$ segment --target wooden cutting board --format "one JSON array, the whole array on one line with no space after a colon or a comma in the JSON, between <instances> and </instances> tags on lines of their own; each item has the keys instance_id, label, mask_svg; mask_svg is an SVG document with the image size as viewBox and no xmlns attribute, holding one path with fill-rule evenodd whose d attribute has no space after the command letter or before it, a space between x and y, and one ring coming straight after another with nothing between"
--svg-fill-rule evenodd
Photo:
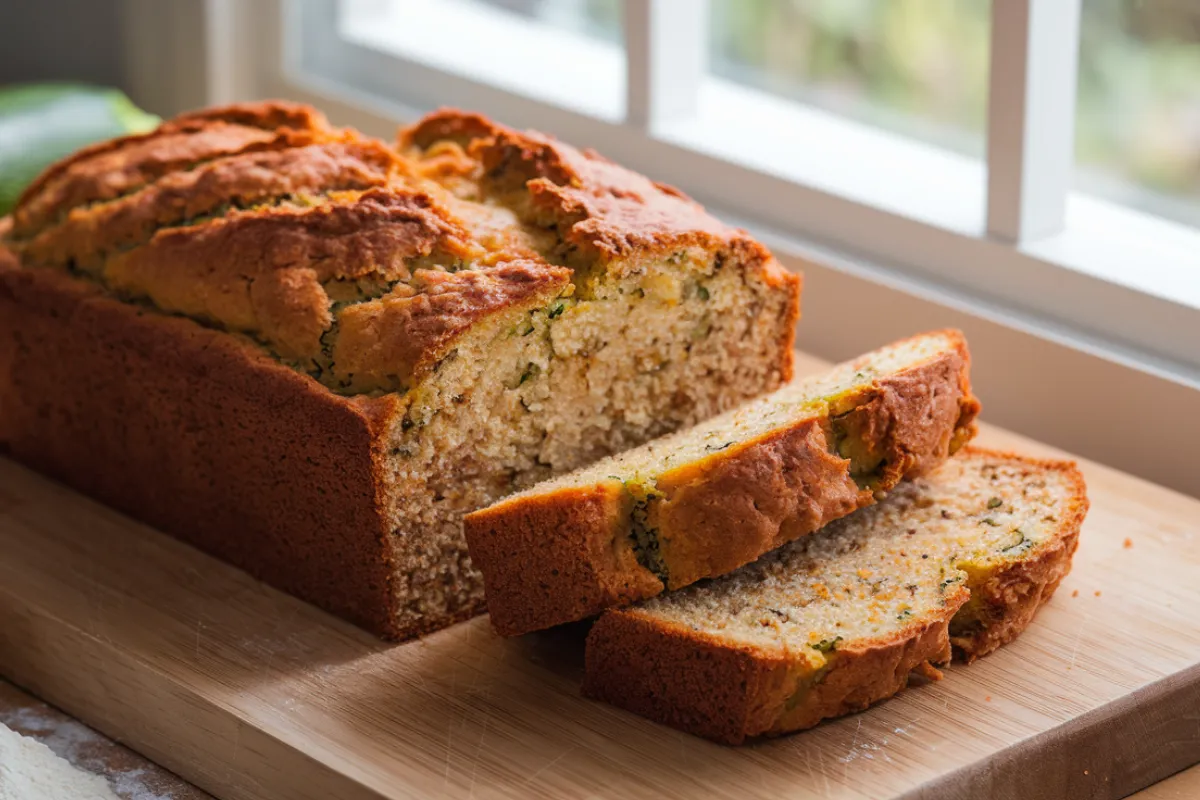
<instances>
[{"instance_id":1,"label":"wooden cutting board","mask_svg":"<svg viewBox=\"0 0 1200 800\"><path fill-rule=\"evenodd\" d=\"M1071 576L1020 641L970 667L951 667L941 682L924 683L867 712L824 724L811 731L736 749L715 745L580 697L583 626L506 641L493 635L484 617L406 645L387 645L295 599L0 458L0 673L221 798L394 798L420 795L471 797L713 796L791 798L1119 798L1200 760L1200 503L1095 464L1084 464L1093 504ZM1052 455L1053 451L993 429L985 431L981 443Z\"/></svg>"}]
</instances>

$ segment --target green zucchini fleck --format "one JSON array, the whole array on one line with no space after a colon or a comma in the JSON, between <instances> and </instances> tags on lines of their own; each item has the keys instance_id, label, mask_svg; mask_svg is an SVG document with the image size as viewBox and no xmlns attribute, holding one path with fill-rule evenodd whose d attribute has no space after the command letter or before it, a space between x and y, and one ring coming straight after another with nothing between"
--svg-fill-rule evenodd
<instances>
[{"instance_id":1,"label":"green zucchini fleck","mask_svg":"<svg viewBox=\"0 0 1200 800\"><path fill-rule=\"evenodd\" d=\"M666 586L669 578L669 572L666 564L662 557L661 544L658 530L650 526L649 521L651 505L659 500L662 495L646 484L627 480L624 485L632 500L632 506L629 513L629 535L635 556L641 566L651 572Z\"/></svg>"},{"instance_id":2,"label":"green zucchini fleck","mask_svg":"<svg viewBox=\"0 0 1200 800\"><path fill-rule=\"evenodd\" d=\"M944 580L939 584L939 592L944 594L946 589L951 585L962 582L963 578L960 576L956 577L951 577Z\"/></svg>"},{"instance_id":3,"label":"green zucchini fleck","mask_svg":"<svg viewBox=\"0 0 1200 800\"><path fill-rule=\"evenodd\" d=\"M835 650L838 643L842 642L843 638L839 635L831 638L825 639L809 646L811 647L819 652L827 654Z\"/></svg>"},{"instance_id":4,"label":"green zucchini fleck","mask_svg":"<svg viewBox=\"0 0 1200 800\"><path fill-rule=\"evenodd\" d=\"M539 374L541 370L540 366L535 363L529 363L526 369L522 374L518 382L518 386L522 385Z\"/></svg>"},{"instance_id":5,"label":"green zucchini fleck","mask_svg":"<svg viewBox=\"0 0 1200 800\"><path fill-rule=\"evenodd\" d=\"M1026 551L1033 547L1034 542L1026 536L1021 528L1014 528L1012 532L1018 534L1018 540L1014 543L1001 549L1000 553L1004 555L1015 555Z\"/></svg>"}]
</instances>

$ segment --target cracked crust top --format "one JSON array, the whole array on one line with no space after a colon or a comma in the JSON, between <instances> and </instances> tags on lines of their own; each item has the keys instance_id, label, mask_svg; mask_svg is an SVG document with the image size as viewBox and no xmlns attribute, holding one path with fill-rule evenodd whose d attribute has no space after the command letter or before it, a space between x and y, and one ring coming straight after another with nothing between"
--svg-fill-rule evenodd
<instances>
[{"instance_id":1,"label":"cracked crust top","mask_svg":"<svg viewBox=\"0 0 1200 800\"><path fill-rule=\"evenodd\" d=\"M731 254L748 264L761 265L766 281L782 284L794 279L745 231L722 224L679 189L649 179L612 162L592 149L578 149L541 133L510 129L478 114L442 108L399 134L400 150L419 159L426 174L464 197L481 198L509 205L530 222L557 231L556 252L570 264L600 263L617 270L616 264L635 257L656 257L689 247Z\"/></svg>"},{"instance_id":2,"label":"cracked crust top","mask_svg":"<svg viewBox=\"0 0 1200 800\"><path fill-rule=\"evenodd\" d=\"M157 130L90 146L50 168L22 194L3 242L26 267L63 269L98 283L113 295L250 336L286 362L342 393L403 391L414 385L450 351L457 337L487 316L548 306L561 296L585 296L592 266L602 262L611 270L637 271L643 261L689 247L758 274L763 281L798 292L798 282L745 234L720 224L684 195L611 163L591 151L578 151L540 134L515 132L478 115L442 110L402 134L403 152L330 123L312 108L278 101L201 110L164 122Z\"/></svg>"}]
</instances>

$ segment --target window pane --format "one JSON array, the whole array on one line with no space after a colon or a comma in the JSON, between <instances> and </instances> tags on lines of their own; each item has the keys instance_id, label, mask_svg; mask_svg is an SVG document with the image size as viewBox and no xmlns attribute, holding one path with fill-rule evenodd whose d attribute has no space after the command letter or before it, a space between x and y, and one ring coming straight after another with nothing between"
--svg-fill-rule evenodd
<instances>
[{"instance_id":1,"label":"window pane","mask_svg":"<svg viewBox=\"0 0 1200 800\"><path fill-rule=\"evenodd\" d=\"M398 56L444 74L615 122L623 118L625 105L625 62L619 0L340 0L338 21L340 38L353 45ZM439 74L427 74L418 80L406 80L393 92L398 100L418 108L449 104L479 106L479 93L460 83L441 81Z\"/></svg>"},{"instance_id":2,"label":"window pane","mask_svg":"<svg viewBox=\"0 0 1200 800\"><path fill-rule=\"evenodd\" d=\"M1200 226L1200 3L1195 0L1083 0L1077 117L1077 187L1158 215Z\"/></svg>"},{"instance_id":3,"label":"window pane","mask_svg":"<svg viewBox=\"0 0 1200 800\"><path fill-rule=\"evenodd\" d=\"M710 70L716 76L979 157L983 153L989 52L990 1L986 0L712 0Z\"/></svg>"},{"instance_id":4,"label":"window pane","mask_svg":"<svg viewBox=\"0 0 1200 800\"><path fill-rule=\"evenodd\" d=\"M563 30L614 43L622 43L620 0L471 0L472 2L503 10L523 18L535 20Z\"/></svg>"}]
</instances>

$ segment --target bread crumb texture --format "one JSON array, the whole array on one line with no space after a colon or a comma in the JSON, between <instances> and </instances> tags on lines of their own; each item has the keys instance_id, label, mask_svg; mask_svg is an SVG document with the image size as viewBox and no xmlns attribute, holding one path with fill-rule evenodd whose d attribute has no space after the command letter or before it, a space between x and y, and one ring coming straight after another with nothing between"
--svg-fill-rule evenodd
<instances>
[{"instance_id":1,"label":"bread crumb texture","mask_svg":"<svg viewBox=\"0 0 1200 800\"><path fill-rule=\"evenodd\" d=\"M84 410L86 391L70 377L101 363L127 370L130 352L108 353L120 339L163 340L145 371L156 414L220 404L211 360L234 361L249 404L238 416L180 412L173 458L196 462L155 466L99 494L132 513L174 492L189 499L189 517L220 519L228 531L205 530L169 509L142 515L288 589L395 638L431 630L482 610L484 594L463 539L461 516L513 491L731 408L790 379L801 281L742 231L723 225L678 191L543 135L506 128L481 116L452 110L435 112L387 144L335 126L309 107L267 101L184 114L149 132L89 147L48 169L24 194L10 219L0 222L0 393L0 436L16 456L89 490L105 480L52 455L53 420L90 416L94 426L137 428L126 398ZM246 423L246 446L300 461L313 475L308 484L256 471L256 495L243 506L215 486L233 466L203 463L205 447ZM254 418L287 415L301 394L314 411L293 437L337 443L338 458L315 455L293 440L271 441ZM344 493L375 521L348 532L320 519L349 515L330 498ZM51 346L32 330L43 323L72 363L45 363ZM110 453L97 450L96 463L119 461L134 445L114 434ZM170 391L156 384L159 375L179 378ZM304 387L279 375L282 368L304 379ZM262 508L292 508L271 520Z\"/></svg>"},{"instance_id":2,"label":"bread crumb texture","mask_svg":"<svg viewBox=\"0 0 1200 800\"><path fill-rule=\"evenodd\" d=\"M703 736L734 743L751 736L777 734L809 727L828 717L859 710L902 689L911 671L949 660L953 651L966 662L986 654L1019 635L1068 571L1087 503L1082 477L1075 466L970 448L926 476L899 485L879 504L861 510L724 577L700 583L603 616L589 635L585 689L590 695Z\"/></svg>"},{"instance_id":3,"label":"bread crumb texture","mask_svg":"<svg viewBox=\"0 0 1200 800\"><path fill-rule=\"evenodd\" d=\"M466 531L473 558L484 574L492 625L505 636L572 621L731 571L780 546L876 500L904 478L927 472L973 437L979 405L969 386L969 352L958 331L940 331L904 340L785 387L715 418L537 485L467 517Z\"/></svg>"}]
</instances>

